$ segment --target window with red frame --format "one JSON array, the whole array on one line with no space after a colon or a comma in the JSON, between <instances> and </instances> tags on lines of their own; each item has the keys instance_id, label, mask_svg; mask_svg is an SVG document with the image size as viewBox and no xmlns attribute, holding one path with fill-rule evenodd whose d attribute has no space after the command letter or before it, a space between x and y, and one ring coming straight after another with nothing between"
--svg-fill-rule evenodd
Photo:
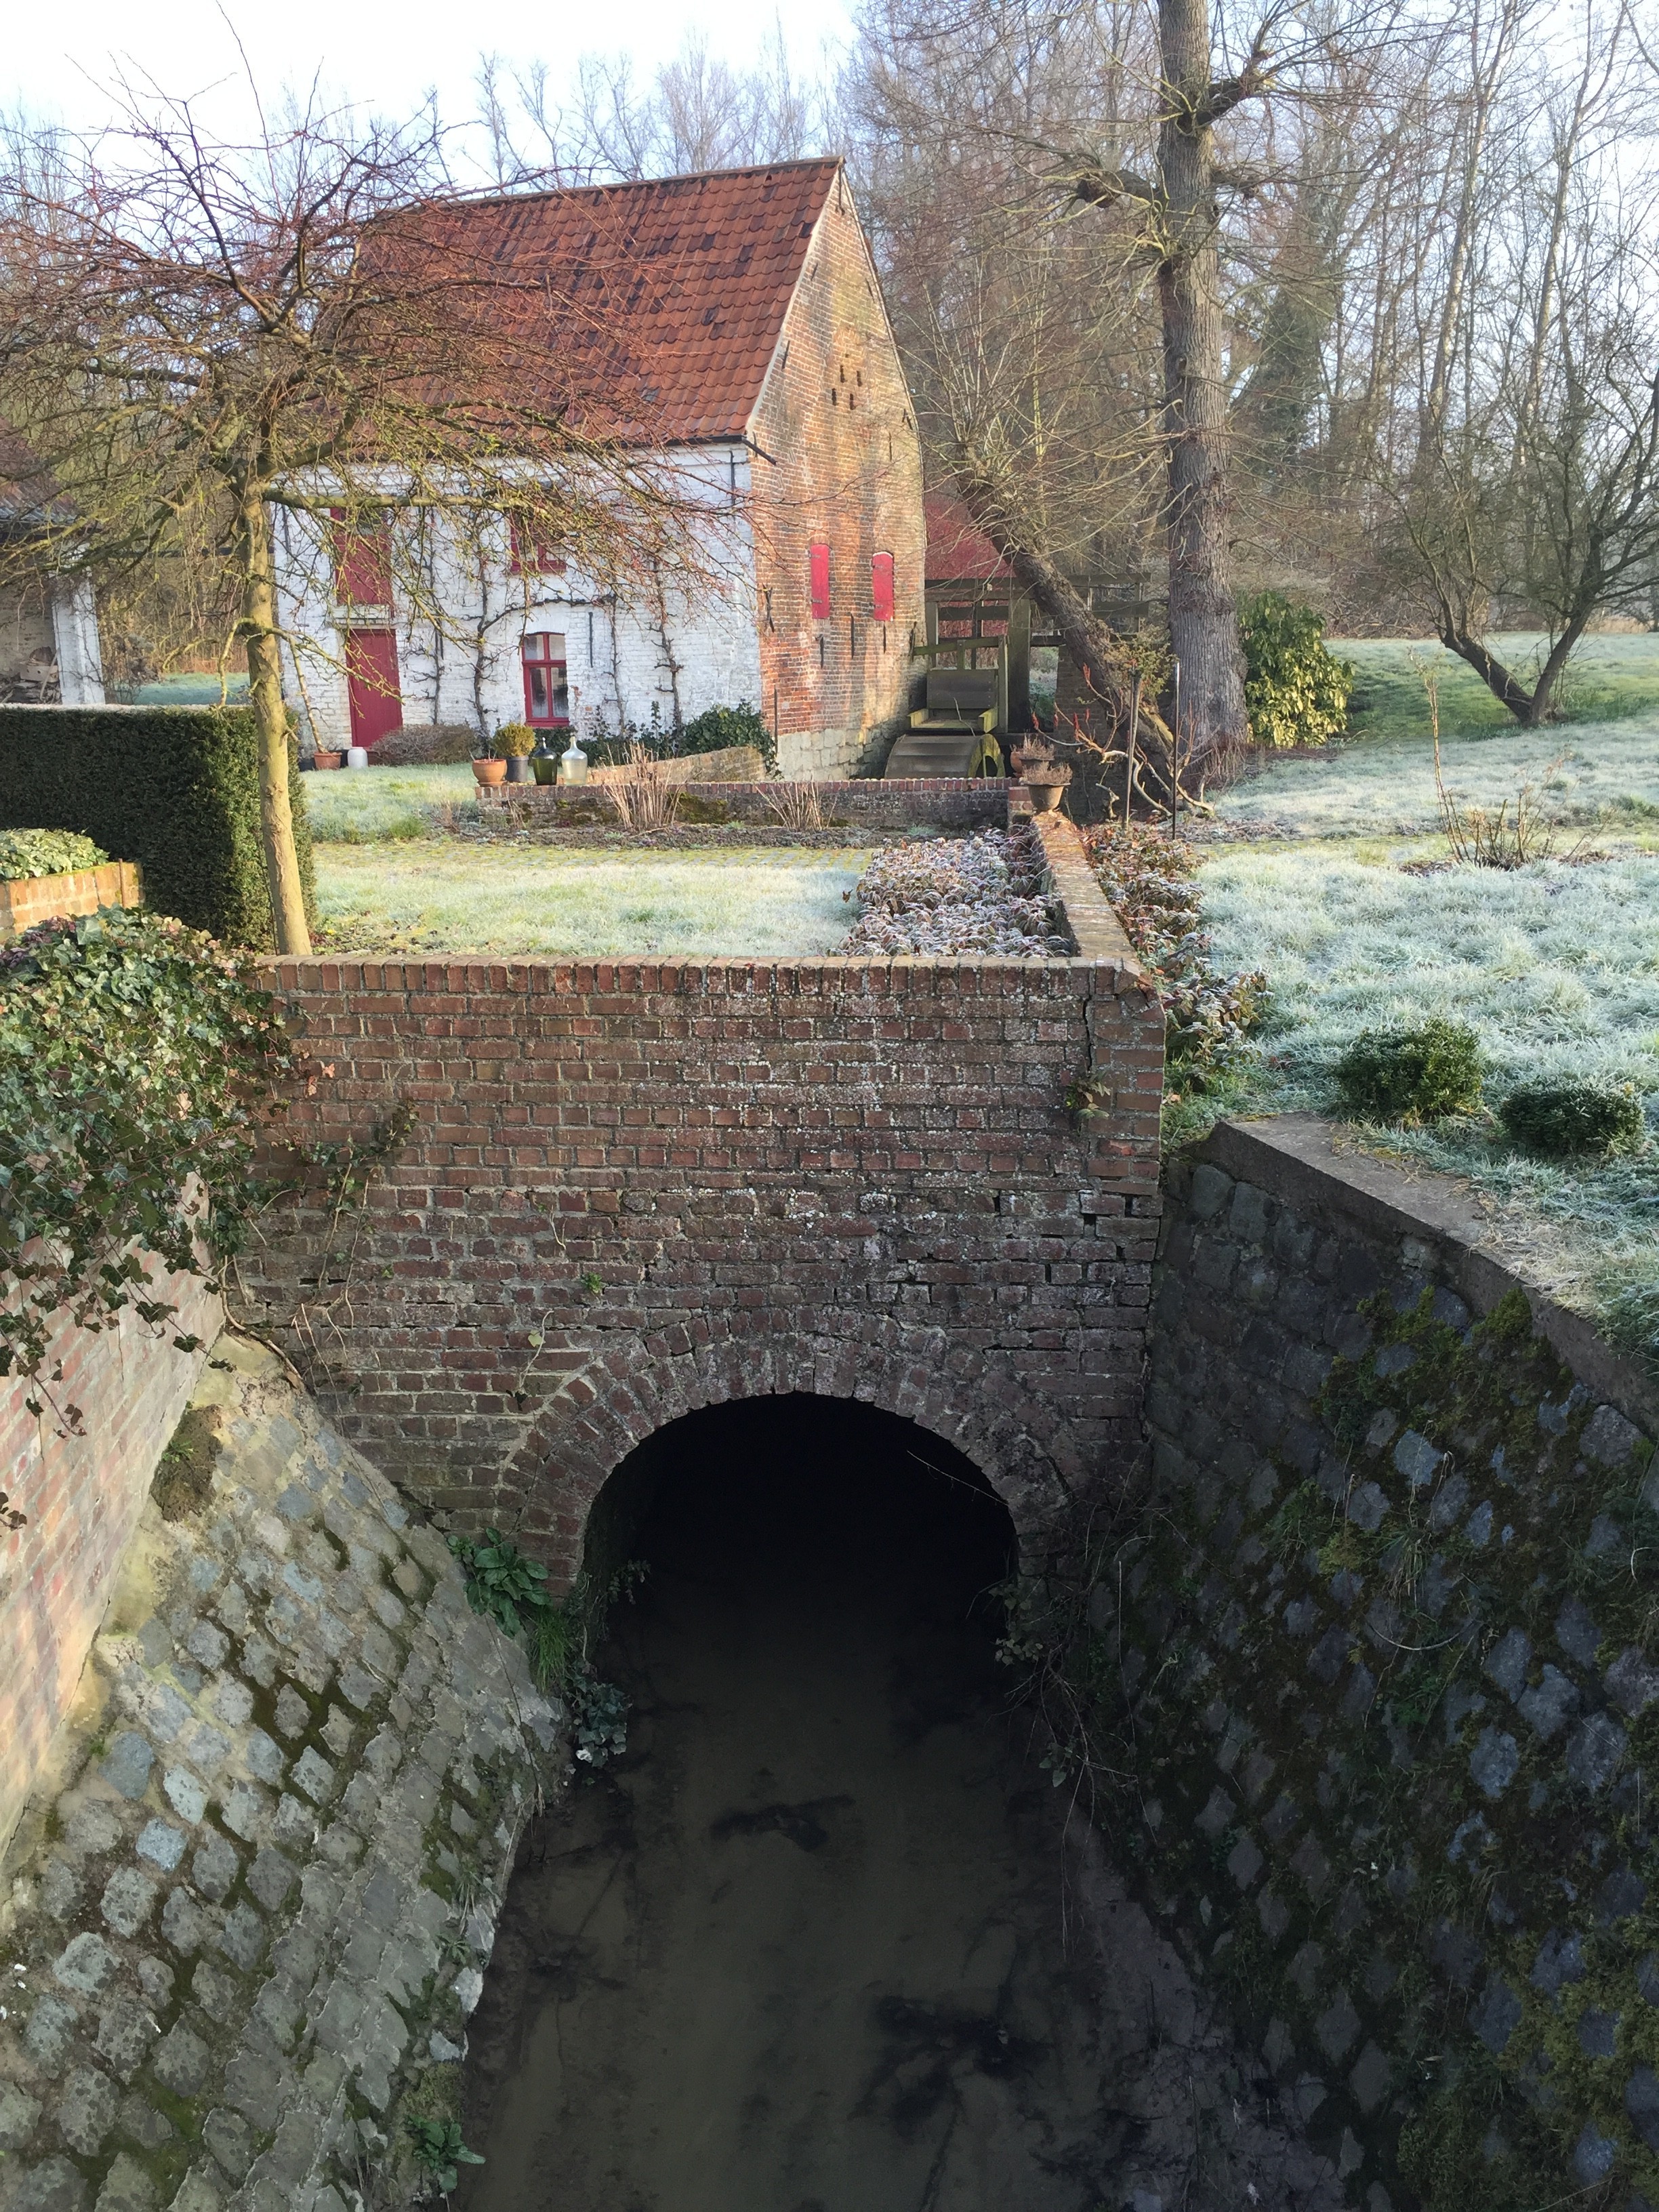
<instances>
[{"instance_id":1,"label":"window with red frame","mask_svg":"<svg viewBox=\"0 0 1659 2212\"><path fill-rule=\"evenodd\" d=\"M538 633L524 635L521 649L526 722L536 728L562 728L568 726L568 700L564 636L555 633Z\"/></svg>"},{"instance_id":2,"label":"window with red frame","mask_svg":"<svg viewBox=\"0 0 1659 2212\"><path fill-rule=\"evenodd\" d=\"M811 616L816 618L827 618L830 613L830 551L827 542L814 542L809 547L809 583Z\"/></svg>"},{"instance_id":3,"label":"window with red frame","mask_svg":"<svg viewBox=\"0 0 1659 2212\"><path fill-rule=\"evenodd\" d=\"M335 599L343 605L385 607L392 603L390 533L383 520L368 528L349 525L344 509L331 509Z\"/></svg>"},{"instance_id":4,"label":"window with red frame","mask_svg":"<svg viewBox=\"0 0 1659 2212\"><path fill-rule=\"evenodd\" d=\"M513 574L564 574L568 565L556 541L548 532L538 532L532 524L514 519L510 520L511 543L511 567Z\"/></svg>"},{"instance_id":5,"label":"window with red frame","mask_svg":"<svg viewBox=\"0 0 1659 2212\"><path fill-rule=\"evenodd\" d=\"M877 552L872 556L872 618L878 623L890 623L894 619L895 595L894 557L890 552Z\"/></svg>"}]
</instances>

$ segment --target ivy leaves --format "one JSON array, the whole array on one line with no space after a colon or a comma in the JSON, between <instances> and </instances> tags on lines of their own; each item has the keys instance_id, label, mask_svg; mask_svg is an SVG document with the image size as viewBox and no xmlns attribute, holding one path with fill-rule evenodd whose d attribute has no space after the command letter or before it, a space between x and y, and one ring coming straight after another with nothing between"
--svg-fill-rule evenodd
<instances>
[{"instance_id":1,"label":"ivy leaves","mask_svg":"<svg viewBox=\"0 0 1659 2212\"><path fill-rule=\"evenodd\" d=\"M108 908L94 915L46 923L0 952L0 1262L9 1293L0 1305L0 1374L25 1377L32 1413L49 1404L66 1431L82 1431L81 1410L54 1395L62 1362L46 1372L52 1340L65 1315L80 1328L104 1329L126 1309L159 1331L177 1310L161 1291L155 1267L206 1279L238 1244L262 1193L251 1171L255 1147L289 1055L273 1001L249 962L177 922L144 912Z\"/></svg>"}]
</instances>

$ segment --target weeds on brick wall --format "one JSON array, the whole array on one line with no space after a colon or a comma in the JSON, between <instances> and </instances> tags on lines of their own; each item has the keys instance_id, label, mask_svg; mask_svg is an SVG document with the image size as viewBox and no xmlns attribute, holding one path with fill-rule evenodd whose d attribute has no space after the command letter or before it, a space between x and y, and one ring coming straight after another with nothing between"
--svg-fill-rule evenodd
<instances>
[{"instance_id":1,"label":"weeds on brick wall","mask_svg":"<svg viewBox=\"0 0 1659 2212\"><path fill-rule=\"evenodd\" d=\"M498 1529L489 1528L481 1541L460 1535L450 1538L450 1549L461 1566L471 1608L494 1620L507 1636L522 1637L533 1677L539 1686L563 1698L571 1721L575 1759L594 1771L625 1749L628 1699L622 1689L599 1678L590 1652L603 1636L605 1621L615 1604L632 1595L647 1572L644 1562L628 1561L598 1590L584 1571L562 1599L555 1599L546 1588L547 1571Z\"/></svg>"},{"instance_id":2,"label":"weeds on brick wall","mask_svg":"<svg viewBox=\"0 0 1659 2212\"><path fill-rule=\"evenodd\" d=\"M1194 879L1198 859L1192 848L1144 823L1115 822L1095 825L1085 832L1094 872L1139 957L1155 978L1166 1020L1166 1103L1178 1108L1186 1097L1220 1088L1267 1010L1267 978L1261 970L1228 975L1211 963L1211 939L1201 925L1200 893Z\"/></svg>"},{"instance_id":3,"label":"weeds on brick wall","mask_svg":"<svg viewBox=\"0 0 1659 2212\"><path fill-rule=\"evenodd\" d=\"M142 911L112 910L40 925L0 953L0 1258L8 1294L0 1304L0 1373L24 1379L30 1413L51 1411L64 1432L82 1433L82 1414L60 1391L61 1362L47 1371L48 1350L62 1316L90 1331L106 1330L130 1310L160 1338L177 1315L177 1304L160 1295L156 1267L210 1281L241 1244L266 1192L252 1171L256 1148L275 1111L274 1086L292 1063L273 1000L244 957L174 921ZM175 1333L177 1348L196 1350L196 1339Z\"/></svg>"}]
</instances>

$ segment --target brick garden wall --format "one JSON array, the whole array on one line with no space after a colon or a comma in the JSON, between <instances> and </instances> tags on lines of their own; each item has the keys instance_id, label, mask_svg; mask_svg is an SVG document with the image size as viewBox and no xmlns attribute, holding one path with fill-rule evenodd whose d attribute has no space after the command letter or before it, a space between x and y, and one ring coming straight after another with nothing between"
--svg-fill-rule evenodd
<instances>
[{"instance_id":1,"label":"brick garden wall","mask_svg":"<svg viewBox=\"0 0 1659 2212\"><path fill-rule=\"evenodd\" d=\"M1659 1656L1649 1565L1659 1532L1655 1395L1580 1320L1522 1286L1451 1185L1332 1152L1324 1125L1294 1119L1223 1127L1170 1179L1147 1404L1157 1464L1154 1510L1117 1552L1092 1615L1123 1687L1124 1761L1134 1786L1119 1809L1119 1833L1152 1897L1252 2024L1264 2062L1371 2212L1425 2200L1446 2212L1574 2200L1626 2209L1659 2202L1659 1893L1652 1780L1659 1744Z\"/></svg>"},{"instance_id":2,"label":"brick garden wall","mask_svg":"<svg viewBox=\"0 0 1659 2212\"><path fill-rule=\"evenodd\" d=\"M1008 783L1000 778L873 779L818 781L817 791L825 825L861 830L899 830L919 827L957 833L1006 826L1009 814ZM479 820L486 829L547 830L616 823L617 816L601 788L501 785L479 787ZM778 819L768 804L766 783L686 783L681 785L681 819L688 824L738 823L776 830Z\"/></svg>"},{"instance_id":3,"label":"brick garden wall","mask_svg":"<svg viewBox=\"0 0 1659 2212\"><path fill-rule=\"evenodd\" d=\"M292 1108L307 1139L362 1139L402 1104L415 1125L362 1206L333 1220L326 1189L267 1220L267 1241L240 1266L250 1316L289 1350L355 1443L420 1498L470 1526L509 1520L566 1574L577 1565L588 1507L611 1470L645 1435L696 1406L760 1392L800 1390L866 1398L950 1437L986 1469L1030 1544L1133 1451L1157 1194L1162 1016L1127 951L1124 959L606 963L538 965L310 961L272 965L318 1079ZM1080 1129L1064 1104L1067 1086L1092 1066L1109 1074L1106 1109Z\"/></svg>"},{"instance_id":4,"label":"brick garden wall","mask_svg":"<svg viewBox=\"0 0 1659 2212\"><path fill-rule=\"evenodd\" d=\"M59 1405L81 1407L84 1436L62 1435L52 1417L29 1414L21 1382L0 1384L0 1488L27 1522L14 1533L0 1529L0 1850L11 1833L38 1768L71 1698L108 1599L113 1572L137 1524L157 1464L190 1396L207 1353L175 1352L169 1328L159 1338L128 1312L108 1331L64 1330L53 1350L64 1373L51 1387ZM219 1305L194 1279L173 1279L180 1331L212 1338L220 1325Z\"/></svg>"}]
</instances>

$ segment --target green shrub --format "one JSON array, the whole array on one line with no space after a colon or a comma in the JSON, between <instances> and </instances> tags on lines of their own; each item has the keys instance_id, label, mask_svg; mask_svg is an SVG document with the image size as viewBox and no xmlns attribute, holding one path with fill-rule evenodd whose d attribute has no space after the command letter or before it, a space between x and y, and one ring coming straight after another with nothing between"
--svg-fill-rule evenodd
<instances>
[{"instance_id":1,"label":"green shrub","mask_svg":"<svg viewBox=\"0 0 1659 2212\"><path fill-rule=\"evenodd\" d=\"M1461 1024L1437 1018L1417 1029L1364 1030L1338 1061L1334 1074L1344 1104L1358 1118L1373 1121L1429 1121L1475 1108L1480 1100L1482 1056L1474 1032Z\"/></svg>"},{"instance_id":2,"label":"green shrub","mask_svg":"<svg viewBox=\"0 0 1659 2212\"><path fill-rule=\"evenodd\" d=\"M175 1310L156 1296L147 1254L172 1269L203 1275L235 1247L261 1194L250 1168L273 1086L288 1058L273 1003L248 963L176 922L140 911L111 908L100 915L45 922L0 952L0 1374L25 1377L32 1411L52 1394L42 1365L61 1315L96 1328L127 1306L156 1327ZM198 1176L213 1205L205 1222L191 1194ZM69 1427L72 1408L56 1407Z\"/></svg>"},{"instance_id":3,"label":"green shrub","mask_svg":"<svg viewBox=\"0 0 1659 2212\"><path fill-rule=\"evenodd\" d=\"M672 749L681 755L705 753L742 745L751 745L760 751L772 774L777 771L777 757L773 734L759 710L745 701L735 706L716 705L682 726Z\"/></svg>"},{"instance_id":4,"label":"green shrub","mask_svg":"<svg viewBox=\"0 0 1659 2212\"><path fill-rule=\"evenodd\" d=\"M1252 740L1257 744L1280 747L1322 744L1345 729L1354 672L1352 665L1330 654L1324 643L1324 620L1316 611L1274 592L1265 592L1244 602L1239 611L1239 635L1246 662L1245 700Z\"/></svg>"},{"instance_id":5,"label":"green shrub","mask_svg":"<svg viewBox=\"0 0 1659 2212\"><path fill-rule=\"evenodd\" d=\"M525 721L517 720L506 723L496 728L492 748L497 756L504 758L527 757L535 750L538 732Z\"/></svg>"},{"instance_id":6,"label":"green shrub","mask_svg":"<svg viewBox=\"0 0 1659 2212\"><path fill-rule=\"evenodd\" d=\"M1630 1085L1619 1086L1605 1080L1571 1079L1520 1086L1504 1100L1498 1113L1507 1135L1519 1146L1552 1158L1588 1153L1605 1156L1638 1151L1645 1139L1646 1127L1642 1105Z\"/></svg>"},{"instance_id":7,"label":"green shrub","mask_svg":"<svg viewBox=\"0 0 1659 2212\"><path fill-rule=\"evenodd\" d=\"M260 837L257 738L252 709L245 706L189 708L74 708L0 706L0 829L47 827L82 832L119 859L141 864L148 906L234 945L268 951L275 942ZM303 788L291 743L289 787L296 842L308 913L314 901L311 847Z\"/></svg>"},{"instance_id":8,"label":"green shrub","mask_svg":"<svg viewBox=\"0 0 1659 2212\"><path fill-rule=\"evenodd\" d=\"M15 881L94 869L112 858L89 838L73 831L53 829L17 829L0 830L0 881Z\"/></svg>"}]
</instances>

